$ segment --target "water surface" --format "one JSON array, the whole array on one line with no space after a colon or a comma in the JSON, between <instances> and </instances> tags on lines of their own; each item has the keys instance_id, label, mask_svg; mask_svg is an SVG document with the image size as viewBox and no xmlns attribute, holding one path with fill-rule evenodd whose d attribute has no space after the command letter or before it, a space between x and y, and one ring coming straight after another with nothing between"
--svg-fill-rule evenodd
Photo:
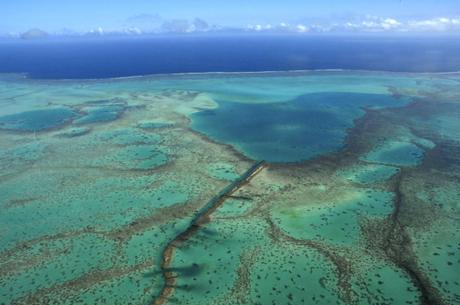
<instances>
[{"instance_id":1,"label":"water surface","mask_svg":"<svg viewBox=\"0 0 460 305\"><path fill-rule=\"evenodd\" d=\"M300 72L293 73L174 75L127 79L54 81L24 78L19 75L0 75L0 304L153 304L162 295L166 304L403 304L456 304L459 297L460 191L460 74L416 74L377 72ZM232 187L258 160L270 160L248 181L221 198L215 197ZM218 203L201 223L194 222L197 213L214 201Z\"/></svg>"}]
</instances>

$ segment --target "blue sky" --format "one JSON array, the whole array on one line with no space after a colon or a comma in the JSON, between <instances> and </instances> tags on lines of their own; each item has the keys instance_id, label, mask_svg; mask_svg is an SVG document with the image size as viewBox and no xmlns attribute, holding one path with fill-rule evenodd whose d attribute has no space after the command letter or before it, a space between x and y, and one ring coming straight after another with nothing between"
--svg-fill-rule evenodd
<instances>
[{"instance_id":1,"label":"blue sky","mask_svg":"<svg viewBox=\"0 0 460 305\"><path fill-rule=\"evenodd\" d=\"M165 1L143 0L116 1L112 0L80 0L76 1L62 0L0 0L0 33L25 31L35 27L50 31L60 31L65 28L80 31L86 31L99 28L115 30L140 24L144 26L151 23L161 24L173 19L186 19L191 20L198 17L210 24L232 27L260 26L265 27L280 24L302 25L307 28L313 25L349 24L356 27L377 25L385 20L393 20L400 24L421 22L428 27L434 22L449 23L454 29L460 14L460 0L385 0L381 1L363 0L286 0L280 1L268 0L264 1L252 0L169 0ZM373 24L365 22L369 19Z\"/></svg>"}]
</instances>

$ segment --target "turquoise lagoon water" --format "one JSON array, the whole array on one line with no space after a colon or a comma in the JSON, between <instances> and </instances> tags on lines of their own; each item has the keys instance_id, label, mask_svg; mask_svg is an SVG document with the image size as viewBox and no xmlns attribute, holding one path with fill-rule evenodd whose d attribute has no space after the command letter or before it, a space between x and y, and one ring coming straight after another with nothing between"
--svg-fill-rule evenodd
<instances>
[{"instance_id":1,"label":"turquoise lagoon water","mask_svg":"<svg viewBox=\"0 0 460 305\"><path fill-rule=\"evenodd\" d=\"M404 106L410 99L399 99L387 94L333 93L316 93L304 95L292 100L284 102L261 104L250 104L221 101L217 109L203 111L196 113L192 116L194 128L208 135L218 141L232 144L253 159L274 162L297 162L340 150L344 145L347 130L353 126L353 121L364 114L364 109L369 108Z\"/></svg>"},{"instance_id":2,"label":"turquoise lagoon water","mask_svg":"<svg viewBox=\"0 0 460 305\"><path fill-rule=\"evenodd\" d=\"M456 74L413 74L409 73L329 72L181 75L111 80L47 81L25 79L14 75L3 75L0 82L0 304L388 304L457 304L460 299L459 269L460 213L458 202L460 174L460 76ZM269 161L255 175L221 198L215 197L260 160ZM209 203L216 204L197 224L195 216Z\"/></svg>"},{"instance_id":3,"label":"turquoise lagoon water","mask_svg":"<svg viewBox=\"0 0 460 305\"><path fill-rule=\"evenodd\" d=\"M66 108L56 108L54 109L38 110L26 111L21 113L2 116L0 120L0 125L2 129L11 130L30 132L41 131L58 127L68 122L76 116L76 113L70 109Z\"/></svg>"}]
</instances>

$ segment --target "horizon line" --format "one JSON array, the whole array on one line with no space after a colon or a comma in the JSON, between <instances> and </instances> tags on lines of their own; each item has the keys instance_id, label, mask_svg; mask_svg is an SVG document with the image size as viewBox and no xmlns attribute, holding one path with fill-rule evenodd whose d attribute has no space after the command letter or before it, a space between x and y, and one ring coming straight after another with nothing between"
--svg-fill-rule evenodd
<instances>
[{"instance_id":1,"label":"horizon line","mask_svg":"<svg viewBox=\"0 0 460 305\"><path fill-rule=\"evenodd\" d=\"M55 82L86 82L115 81L143 79L153 78L198 76L223 76L227 75L238 76L258 75L281 74L285 73L292 74L315 73L381 73L390 74L413 75L433 75L437 76L448 75L460 75L460 71L423 72L398 71L382 70L350 69L308 69L286 70L245 71L221 71L199 72L186 72L164 73L126 76L99 78L65 78L61 79L57 78L37 78L29 77L31 73L0 73L0 76L21 76L22 79L31 81L44 82L50 81Z\"/></svg>"}]
</instances>

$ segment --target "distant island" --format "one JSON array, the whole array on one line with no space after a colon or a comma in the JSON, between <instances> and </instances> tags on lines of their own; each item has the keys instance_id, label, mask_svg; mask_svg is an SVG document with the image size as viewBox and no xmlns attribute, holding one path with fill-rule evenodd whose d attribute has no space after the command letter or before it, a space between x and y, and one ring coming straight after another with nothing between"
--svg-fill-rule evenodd
<instances>
[{"instance_id":1,"label":"distant island","mask_svg":"<svg viewBox=\"0 0 460 305\"><path fill-rule=\"evenodd\" d=\"M31 29L26 32L25 32L20 35L20 38L26 40L37 39L41 39L46 38L49 36L47 32L44 31L37 28L33 28L35 29Z\"/></svg>"}]
</instances>

